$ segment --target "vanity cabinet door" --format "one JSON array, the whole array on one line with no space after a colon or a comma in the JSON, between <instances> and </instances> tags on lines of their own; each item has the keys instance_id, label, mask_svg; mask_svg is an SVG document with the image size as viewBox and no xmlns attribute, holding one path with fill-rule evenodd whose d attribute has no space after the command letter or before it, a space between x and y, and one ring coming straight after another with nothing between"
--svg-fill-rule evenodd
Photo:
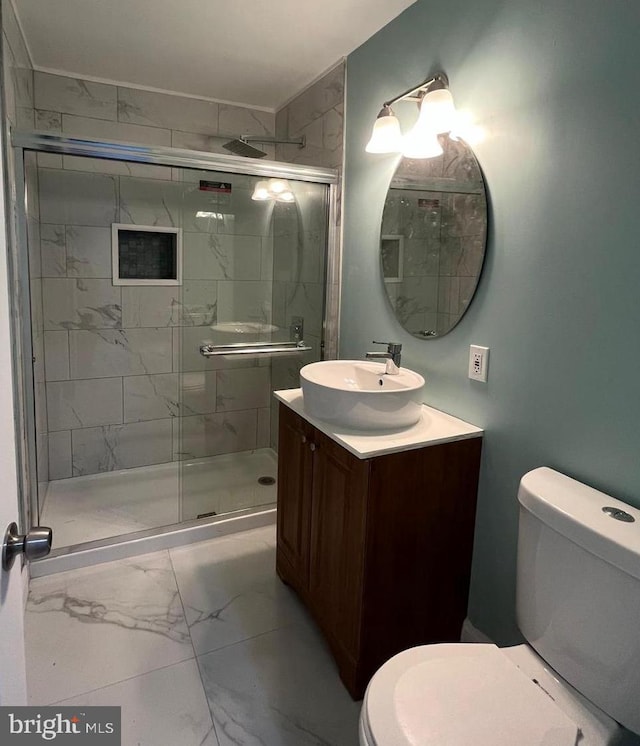
<instances>
[{"instance_id":1,"label":"vanity cabinet door","mask_svg":"<svg viewBox=\"0 0 640 746\"><path fill-rule=\"evenodd\" d=\"M281 578L304 595L308 587L309 567L310 518L313 460L313 452L310 447L314 428L288 408L280 405L279 421L278 485L277 510L277 571Z\"/></svg>"},{"instance_id":2,"label":"vanity cabinet door","mask_svg":"<svg viewBox=\"0 0 640 746\"><path fill-rule=\"evenodd\" d=\"M325 632L337 657L355 660L358 654L362 598L367 495L368 487L369 461L359 459L316 430L314 434L314 454L311 523L311 543L309 577L309 595L314 614Z\"/></svg>"}]
</instances>

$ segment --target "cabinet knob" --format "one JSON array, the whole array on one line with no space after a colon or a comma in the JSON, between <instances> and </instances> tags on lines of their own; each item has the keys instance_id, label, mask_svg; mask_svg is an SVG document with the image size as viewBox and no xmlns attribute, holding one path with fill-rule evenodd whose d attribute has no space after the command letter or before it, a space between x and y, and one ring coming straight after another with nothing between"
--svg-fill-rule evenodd
<instances>
[{"instance_id":1,"label":"cabinet knob","mask_svg":"<svg viewBox=\"0 0 640 746\"><path fill-rule=\"evenodd\" d=\"M306 445L307 439L306 435L302 435L301 438L301 443Z\"/></svg>"},{"instance_id":2,"label":"cabinet knob","mask_svg":"<svg viewBox=\"0 0 640 746\"><path fill-rule=\"evenodd\" d=\"M312 443L310 445L310 449L313 453L315 451L317 447L316 444Z\"/></svg>"}]
</instances>

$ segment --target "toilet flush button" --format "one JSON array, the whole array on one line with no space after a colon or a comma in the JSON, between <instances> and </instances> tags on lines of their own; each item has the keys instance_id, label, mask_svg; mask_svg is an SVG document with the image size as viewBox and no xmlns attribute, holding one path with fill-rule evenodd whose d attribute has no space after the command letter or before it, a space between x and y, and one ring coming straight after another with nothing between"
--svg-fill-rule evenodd
<instances>
[{"instance_id":1,"label":"toilet flush button","mask_svg":"<svg viewBox=\"0 0 640 746\"><path fill-rule=\"evenodd\" d=\"M617 520L630 523L635 522L635 518L631 515L625 511L614 507L606 506L602 508L602 511L611 517Z\"/></svg>"}]
</instances>

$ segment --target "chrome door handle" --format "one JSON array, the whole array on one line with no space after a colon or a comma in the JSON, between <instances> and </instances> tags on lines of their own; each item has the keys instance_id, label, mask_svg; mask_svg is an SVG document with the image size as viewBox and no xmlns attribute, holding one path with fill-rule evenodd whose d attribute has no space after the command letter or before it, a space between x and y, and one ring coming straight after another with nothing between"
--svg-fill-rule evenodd
<instances>
[{"instance_id":1,"label":"chrome door handle","mask_svg":"<svg viewBox=\"0 0 640 746\"><path fill-rule=\"evenodd\" d=\"M11 569L16 558L20 554L24 554L27 561L38 559L47 556L51 550L53 533L50 527L35 527L24 535L18 534L17 524L14 522L9 525L5 534L2 546L2 568L7 571Z\"/></svg>"}]
</instances>

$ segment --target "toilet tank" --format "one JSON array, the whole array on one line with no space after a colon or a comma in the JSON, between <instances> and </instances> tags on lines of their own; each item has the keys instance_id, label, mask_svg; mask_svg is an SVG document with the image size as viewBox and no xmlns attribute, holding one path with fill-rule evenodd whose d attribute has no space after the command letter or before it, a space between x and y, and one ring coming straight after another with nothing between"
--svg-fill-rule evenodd
<instances>
[{"instance_id":1,"label":"toilet tank","mask_svg":"<svg viewBox=\"0 0 640 746\"><path fill-rule=\"evenodd\" d=\"M522 477L518 495L520 506L517 571L517 617L519 628L529 643L553 669L598 707L633 732L640 733L640 511L549 468L538 468ZM633 522L615 519L616 511L623 511Z\"/></svg>"}]
</instances>

